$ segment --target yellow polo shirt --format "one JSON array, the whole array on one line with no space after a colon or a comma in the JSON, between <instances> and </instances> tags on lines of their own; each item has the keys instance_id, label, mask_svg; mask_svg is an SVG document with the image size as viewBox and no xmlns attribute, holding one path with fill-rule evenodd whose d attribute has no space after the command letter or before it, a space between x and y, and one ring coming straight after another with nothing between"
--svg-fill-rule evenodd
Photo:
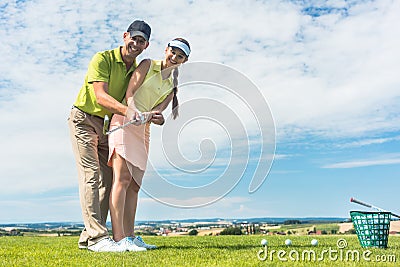
<instances>
[{"instance_id":1,"label":"yellow polo shirt","mask_svg":"<svg viewBox=\"0 0 400 267\"><path fill-rule=\"evenodd\" d=\"M159 104L172 92L173 88L172 75L170 75L167 79L163 80L161 73L161 60L152 60L150 67L142 84L135 93L134 98L134 102L139 111L143 112L150 111Z\"/></svg>"},{"instance_id":2,"label":"yellow polo shirt","mask_svg":"<svg viewBox=\"0 0 400 267\"><path fill-rule=\"evenodd\" d=\"M126 69L126 65L123 61L120 51L121 47L119 47L114 49L96 53L93 57L88 68L84 83L79 92L74 105L81 110L89 114L98 116L104 118L106 114L111 118L112 113L97 103L97 102L92 83L96 81L107 82L109 90L108 94L118 101L120 102L124 99L129 81L133 72L137 68L136 60L128 72Z\"/></svg>"}]
</instances>

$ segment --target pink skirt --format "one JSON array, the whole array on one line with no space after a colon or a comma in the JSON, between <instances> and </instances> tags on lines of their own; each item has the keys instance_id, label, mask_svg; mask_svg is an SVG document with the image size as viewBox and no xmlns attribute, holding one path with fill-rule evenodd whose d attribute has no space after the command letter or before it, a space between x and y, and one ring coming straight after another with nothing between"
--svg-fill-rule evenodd
<instances>
[{"instance_id":1,"label":"pink skirt","mask_svg":"<svg viewBox=\"0 0 400 267\"><path fill-rule=\"evenodd\" d=\"M123 157L124 159L133 165L144 171L146 170L148 155L149 146L150 128L150 122L139 126L131 125L127 126L114 132L109 135L109 152L108 165L112 167L111 159L114 153L116 153ZM129 121L125 116L115 114L112 118L110 125L110 130L111 130Z\"/></svg>"}]
</instances>

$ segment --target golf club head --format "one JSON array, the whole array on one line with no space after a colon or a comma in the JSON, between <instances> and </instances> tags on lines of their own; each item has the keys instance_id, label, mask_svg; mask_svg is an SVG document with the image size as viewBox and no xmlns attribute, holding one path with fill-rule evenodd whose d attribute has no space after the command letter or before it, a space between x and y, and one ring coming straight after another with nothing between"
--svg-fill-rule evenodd
<instances>
[{"instance_id":1,"label":"golf club head","mask_svg":"<svg viewBox=\"0 0 400 267\"><path fill-rule=\"evenodd\" d=\"M103 134L106 135L109 129L110 120L109 119L108 115L105 115L103 123Z\"/></svg>"}]
</instances>

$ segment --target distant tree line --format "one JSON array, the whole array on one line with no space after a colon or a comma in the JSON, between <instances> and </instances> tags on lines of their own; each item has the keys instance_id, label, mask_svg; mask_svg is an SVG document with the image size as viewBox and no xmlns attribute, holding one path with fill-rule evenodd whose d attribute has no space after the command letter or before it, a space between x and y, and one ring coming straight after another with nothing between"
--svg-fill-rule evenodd
<instances>
[{"instance_id":1,"label":"distant tree line","mask_svg":"<svg viewBox=\"0 0 400 267\"><path fill-rule=\"evenodd\" d=\"M187 233L191 236L195 236L198 235L198 231L195 229L192 230L188 232L190 233Z\"/></svg>"},{"instance_id":2,"label":"distant tree line","mask_svg":"<svg viewBox=\"0 0 400 267\"><path fill-rule=\"evenodd\" d=\"M303 223L299 220L295 220L291 219L293 220L287 220L283 222L284 225L288 225L299 224Z\"/></svg>"},{"instance_id":3,"label":"distant tree line","mask_svg":"<svg viewBox=\"0 0 400 267\"><path fill-rule=\"evenodd\" d=\"M220 235L241 235L243 234L240 228L238 227L227 227L229 228L225 228L222 232L221 230Z\"/></svg>"}]
</instances>

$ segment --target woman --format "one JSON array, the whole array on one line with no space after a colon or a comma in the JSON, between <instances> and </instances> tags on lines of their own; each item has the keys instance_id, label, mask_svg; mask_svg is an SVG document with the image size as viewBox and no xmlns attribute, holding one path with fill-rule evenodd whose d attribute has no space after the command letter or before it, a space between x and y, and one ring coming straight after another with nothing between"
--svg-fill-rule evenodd
<instances>
[{"instance_id":1,"label":"woman","mask_svg":"<svg viewBox=\"0 0 400 267\"><path fill-rule=\"evenodd\" d=\"M112 223L113 238L118 244L126 246L128 251L141 251L145 248L153 250L157 246L146 244L140 236L134 237L134 225L139 191L147 163L150 131L150 122L160 125L164 123L162 112L172 100L172 109L173 119L177 117L178 113L177 86L178 66L187 61L190 53L190 44L182 38L176 38L169 43L165 50L165 58L161 60L143 60L132 75L127 89L126 96L129 111L126 117L119 115L114 115L110 125L110 130L123 124L132 119L136 120L135 124L109 134L109 165L113 167L113 183L110 198L110 211Z\"/></svg>"}]
</instances>

